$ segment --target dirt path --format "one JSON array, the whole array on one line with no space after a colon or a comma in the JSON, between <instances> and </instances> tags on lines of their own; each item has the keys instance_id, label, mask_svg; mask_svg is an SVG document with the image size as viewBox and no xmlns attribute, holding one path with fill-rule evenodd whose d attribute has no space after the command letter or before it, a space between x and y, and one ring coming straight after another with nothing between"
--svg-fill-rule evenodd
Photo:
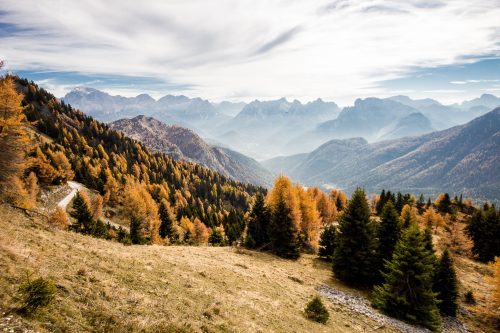
<instances>
[{"instance_id":1,"label":"dirt path","mask_svg":"<svg viewBox=\"0 0 500 333\"><path fill-rule=\"evenodd\" d=\"M66 210L67 206L80 190L88 190L83 184L73 181L68 181L67 183L70 188L71 188L71 192L68 195L58 202L57 206L62 208ZM116 228L121 228L129 232L129 228L125 226L122 226L112 221L105 217L101 217L100 219L105 223L110 225Z\"/></svg>"},{"instance_id":2,"label":"dirt path","mask_svg":"<svg viewBox=\"0 0 500 333\"><path fill-rule=\"evenodd\" d=\"M70 188L72 189L71 192L58 203L57 206L62 208L65 209L71 201L76 195L78 191L85 188L83 184L72 181L68 181L67 183Z\"/></svg>"},{"instance_id":3,"label":"dirt path","mask_svg":"<svg viewBox=\"0 0 500 333\"><path fill-rule=\"evenodd\" d=\"M431 331L425 328L412 325L385 315L377 311L371 307L369 300L363 297L351 295L347 293L337 290L325 285L320 285L317 290L321 295L327 298L332 302L338 304L348 307L356 312L366 316L376 321L383 326L387 325L398 329L404 333L430 333ZM447 317L444 320L443 328L441 332L446 333L471 333L458 319Z\"/></svg>"}]
</instances>

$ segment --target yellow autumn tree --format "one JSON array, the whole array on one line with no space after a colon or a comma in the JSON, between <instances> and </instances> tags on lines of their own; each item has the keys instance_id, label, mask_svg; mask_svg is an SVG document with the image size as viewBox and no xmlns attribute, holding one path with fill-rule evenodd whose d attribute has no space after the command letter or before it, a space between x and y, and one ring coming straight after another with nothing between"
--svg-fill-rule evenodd
<instances>
[{"instance_id":1,"label":"yellow autumn tree","mask_svg":"<svg viewBox=\"0 0 500 333\"><path fill-rule=\"evenodd\" d=\"M194 224L194 235L193 239L196 244L202 245L206 245L208 242L208 238L210 234L210 231L206 226L200 219L196 218L195 217Z\"/></svg>"},{"instance_id":2,"label":"yellow autumn tree","mask_svg":"<svg viewBox=\"0 0 500 333\"><path fill-rule=\"evenodd\" d=\"M19 184L18 180L21 176L26 167L26 152L29 142L29 138L25 128L26 123L21 104L23 97L17 92L12 77L0 78L0 196L5 197L8 193L15 190L12 185L15 183ZM15 194L11 193L10 197Z\"/></svg>"},{"instance_id":3,"label":"yellow autumn tree","mask_svg":"<svg viewBox=\"0 0 500 333\"><path fill-rule=\"evenodd\" d=\"M301 241L301 248L311 252L316 252L318 248L319 234L322 222L320 215L316 206L316 202L310 192L307 192L301 185L296 185L295 189L299 201L300 217L300 227L299 238Z\"/></svg>"},{"instance_id":4,"label":"yellow autumn tree","mask_svg":"<svg viewBox=\"0 0 500 333\"><path fill-rule=\"evenodd\" d=\"M500 319L500 257L496 257L494 261L489 264L490 267L493 272L493 275L487 278L488 283L492 286L493 290L491 294L489 306L489 312L498 319Z\"/></svg>"},{"instance_id":5,"label":"yellow autumn tree","mask_svg":"<svg viewBox=\"0 0 500 333\"><path fill-rule=\"evenodd\" d=\"M124 195L124 209L127 215L141 221L142 224L140 228L144 236L148 237L151 243L158 244L160 240L159 237L159 232L160 220L157 205L147 190L145 185L134 181L130 181L125 188Z\"/></svg>"},{"instance_id":6,"label":"yellow autumn tree","mask_svg":"<svg viewBox=\"0 0 500 333\"><path fill-rule=\"evenodd\" d=\"M314 187L308 189L307 192L315 199L317 208L319 213L322 220L323 225L329 225L335 221L337 217L337 210L336 205L331 196L329 196L318 188Z\"/></svg>"},{"instance_id":7,"label":"yellow autumn tree","mask_svg":"<svg viewBox=\"0 0 500 333\"><path fill-rule=\"evenodd\" d=\"M37 197L39 192L38 180L34 172L30 172L28 176L27 176L25 180L26 188L27 191L29 196L29 201L31 205L31 206L35 206Z\"/></svg>"},{"instance_id":8,"label":"yellow autumn tree","mask_svg":"<svg viewBox=\"0 0 500 333\"><path fill-rule=\"evenodd\" d=\"M400 218L401 222L404 227L408 227L413 224L417 222L417 216L418 212L416 208L411 206L407 204L405 204L402 209Z\"/></svg>"},{"instance_id":9,"label":"yellow autumn tree","mask_svg":"<svg viewBox=\"0 0 500 333\"><path fill-rule=\"evenodd\" d=\"M49 218L49 223L56 228L63 230L67 230L69 226L70 222L70 220L66 212L63 208L59 207L57 207L52 213Z\"/></svg>"},{"instance_id":10,"label":"yellow autumn tree","mask_svg":"<svg viewBox=\"0 0 500 333\"><path fill-rule=\"evenodd\" d=\"M189 243L190 242L192 242L195 232L195 228L193 222L188 218L184 216L180 219L178 235L179 233L181 240L181 241Z\"/></svg>"},{"instance_id":11,"label":"yellow autumn tree","mask_svg":"<svg viewBox=\"0 0 500 333\"><path fill-rule=\"evenodd\" d=\"M422 221L425 227L430 227L434 229L435 229L444 225L444 220L441 214L437 213L433 207L431 206L426 210L422 216Z\"/></svg>"}]
</instances>

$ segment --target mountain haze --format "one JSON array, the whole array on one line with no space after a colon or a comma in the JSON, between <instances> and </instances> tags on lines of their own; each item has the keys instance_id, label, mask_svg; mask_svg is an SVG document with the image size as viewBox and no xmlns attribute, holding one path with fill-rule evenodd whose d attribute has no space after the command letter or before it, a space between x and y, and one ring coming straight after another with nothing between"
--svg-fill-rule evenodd
<instances>
[{"instance_id":1,"label":"mountain haze","mask_svg":"<svg viewBox=\"0 0 500 333\"><path fill-rule=\"evenodd\" d=\"M335 140L329 141L310 153L298 156L282 157L263 162L263 165L276 172L283 171L294 179L308 185L318 185L326 187L338 187L351 191L357 186L363 186L369 191L378 192L383 188L433 195L444 191L482 199L497 201L500 195L500 108L498 108L464 125L454 127L446 130L423 135L373 143L369 143L362 139Z\"/></svg>"}]
</instances>

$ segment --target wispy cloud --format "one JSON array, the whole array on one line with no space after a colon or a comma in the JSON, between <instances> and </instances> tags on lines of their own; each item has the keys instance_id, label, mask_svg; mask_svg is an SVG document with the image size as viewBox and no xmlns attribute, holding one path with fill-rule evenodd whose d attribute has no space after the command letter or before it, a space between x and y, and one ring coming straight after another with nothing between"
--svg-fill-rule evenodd
<instances>
[{"instance_id":1,"label":"wispy cloud","mask_svg":"<svg viewBox=\"0 0 500 333\"><path fill-rule=\"evenodd\" d=\"M500 1L439 0L348 0L340 1L322 0L300 1L270 0L218 0L152 1L112 0L104 1L86 0L69 2L57 1L2 0L0 16L0 58L7 59L7 69L70 71L102 76L147 77L187 87L183 92L207 98L220 99L243 94L249 98L274 98L282 96L304 99L325 98L339 100L381 92L380 81L401 77L416 68L475 62L485 55L499 55L498 18L500 14ZM476 58L463 58L471 54Z\"/></svg>"},{"instance_id":2,"label":"wispy cloud","mask_svg":"<svg viewBox=\"0 0 500 333\"><path fill-rule=\"evenodd\" d=\"M451 84L462 85L468 84L471 83L484 83L499 82L500 80L500 79L494 79L478 80L472 79L470 80L454 81L450 81Z\"/></svg>"}]
</instances>

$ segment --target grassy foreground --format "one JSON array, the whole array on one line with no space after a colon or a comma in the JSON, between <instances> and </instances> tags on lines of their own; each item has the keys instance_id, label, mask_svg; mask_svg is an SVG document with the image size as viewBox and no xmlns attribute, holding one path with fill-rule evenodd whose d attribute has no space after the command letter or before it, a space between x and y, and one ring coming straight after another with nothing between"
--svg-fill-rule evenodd
<instances>
[{"instance_id":1,"label":"grassy foreground","mask_svg":"<svg viewBox=\"0 0 500 333\"><path fill-rule=\"evenodd\" d=\"M332 285L331 270L329 265L307 255L295 262L256 252L231 248L172 246L127 246L74 233L51 229L42 219L26 217L23 213L0 204L0 313L12 310L16 305L14 297L17 285L22 282L28 272L53 278L58 290L56 301L50 306L29 317L17 319L26 327L42 332L275 332L364 332L378 328L377 323L352 311L326 303L330 311L330 319L326 326L312 322L303 317L303 308L315 293L315 287L323 283ZM381 327L376 332L396 332L390 327ZM341 284L334 287L345 289Z\"/></svg>"}]
</instances>

